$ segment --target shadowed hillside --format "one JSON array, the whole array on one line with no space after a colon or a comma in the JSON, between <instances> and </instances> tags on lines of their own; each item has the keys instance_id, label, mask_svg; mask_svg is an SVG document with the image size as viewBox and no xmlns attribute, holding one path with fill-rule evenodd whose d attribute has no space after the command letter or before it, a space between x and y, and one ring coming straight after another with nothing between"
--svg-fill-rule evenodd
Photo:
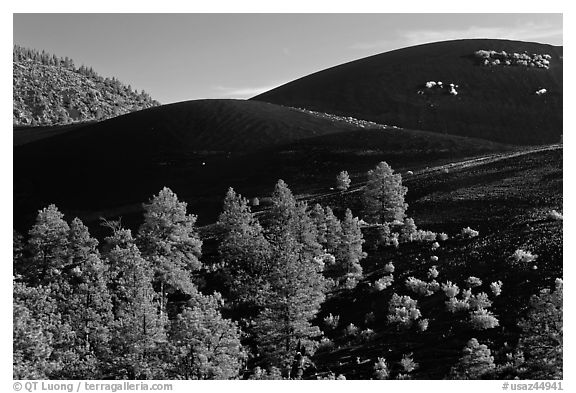
<instances>
[{"instance_id":1,"label":"shadowed hillside","mask_svg":"<svg viewBox=\"0 0 576 393\"><path fill-rule=\"evenodd\" d=\"M50 203L89 220L97 220L99 216L139 214L143 195L151 195L164 186L170 186L189 203L192 210L200 213L200 222L212 222L221 207L221 199L230 185L248 195L266 195L280 176L290 182L299 193L332 187L335 174L347 168L353 176L362 176L376 161L385 160L400 166L442 161L505 149L502 145L485 141L395 128L334 119L329 119L294 109L261 102L236 100L203 100L178 103L149 109L97 123L38 129L14 129L15 218L26 222L42 207Z\"/></svg>"},{"instance_id":2,"label":"shadowed hillside","mask_svg":"<svg viewBox=\"0 0 576 393\"><path fill-rule=\"evenodd\" d=\"M334 67L302 78L252 98L261 101L354 117L409 128L430 130L443 133L476 137L514 144L531 144L557 142L562 134L562 48L543 44L503 40L474 39L441 42L410 47L373 56ZM485 65L474 53L480 50L504 51L511 56L515 53L519 56L550 55L548 68L501 63ZM443 88L427 88L426 82L443 82ZM450 94L450 84L457 85L455 94ZM535 93L540 89L546 89L546 93L541 95Z\"/></svg>"},{"instance_id":3,"label":"shadowed hillside","mask_svg":"<svg viewBox=\"0 0 576 393\"><path fill-rule=\"evenodd\" d=\"M54 150L62 150L62 154L73 156L99 155L98 149L105 149L110 153L123 154L128 147L138 156L158 156L197 151L237 152L251 151L305 138L343 131L349 131L359 128L344 122L335 122L324 119L293 109L265 103L240 100L198 100L172 104L141 111L105 121L80 127L68 128L69 132L63 132L42 142L42 146L36 154L46 154L51 155ZM34 130L14 130L14 141L17 146L40 137L32 137ZM31 145L23 149L34 151L37 145ZM47 133L47 137L53 136Z\"/></svg>"}]
</instances>

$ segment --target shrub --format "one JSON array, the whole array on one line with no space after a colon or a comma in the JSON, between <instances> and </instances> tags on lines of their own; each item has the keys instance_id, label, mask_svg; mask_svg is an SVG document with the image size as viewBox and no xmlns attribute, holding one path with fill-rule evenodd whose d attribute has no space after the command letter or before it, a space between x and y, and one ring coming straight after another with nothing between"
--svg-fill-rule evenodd
<instances>
[{"instance_id":1,"label":"shrub","mask_svg":"<svg viewBox=\"0 0 576 393\"><path fill-rule=\"evenodd\" d=\"M465 311L469 310L470 306L469 302L465 299L460 300L455 297L450 297L445 303L447 311L454 313L461 311Z\"/></svg>"},{"instance_id":2,"label":"shrub","mask_svg":"<svg viewBox=\"0 0 576 393\"><path fill-rule=\"evenodd\" d=\"M529 251L525 251L521 249L517 249L511 257L512 264L515 265L525 265L534 262L538 257L538 255L534 254L533 254Z\"/></svg>"},{"instance_id":3,"label":"shrub","mask_svg":"<svg viewBox=\"0 0 576 393\"><path fill-rule=\"evenodd\" d=\"M553 210L548 213L547 218L554 220L563 220L563 215L555 210Z\"/></svg>"},{"instance_id":4,"label":"shrub","mask_svg":"<svg viewBox=\"0 0 576 393\"><path fill-rule=\"evenodd\" d=\"M376 318L374 312L370 312L365 315L364 322L367 325L369 325L375 322Z\"/></svg>"},{"instance_id":5,"label":"shrub","mask_svg":"<svg viewBox=\"0 0 576 393\"><path fill-rule=\"evenodd\" d=\"M445 241L448 240L449 237L448 236L446 233L439 233L437 237L437 239L441 241Z\"/></svg>"},{"instance_id":6,"label":"shrub","mask_svg":"<svg viewBox=\"0 0 576 393\"><path fill-rule=\"evenodd\" d=\"M343 286L347 289L353 289L357 286L360 279L356 274L352 273L348 273L345 277Z\"/></svg>"},{"instance_id":7,"label":"shrub","mask_svg":"<svg viewBox=\"0 0 576 393\"><path fill-rule=\"evenodd\" d=\"M374 287L377 291L381 291L387 288L393 284L394 279L392 274L389 275L385 276L384 276L376 281L374 283Z\"/></svg>"},{"instance_id":8,"label":"shrub","mask_svg":"<svg viewBox=\"0 0 576 393\"><path fill-rule=\"evenodd\" d=\"M501 288L503 284L500 280L496 282L492 282L490 285L490 289L494 296L499 296L501 293Z\"/></svg>"},{"instance_id":9,"label":"shrub","mask_svg":"<svg viewBox=\"0 0 576 393\"><path fill-rule=\"evenodd\" d=\"M436 265L433 265L428 271L428 277L434 279L438 277L439 273Z\"/></svg>"},{"instance_id":10,"label":"shrub","mask_svg":"<svg viewBox=\"0 0 576 393\"><path fill-rule=\"evenodd\" d=\"M438 262L439 259L438 258L436 255L432 255L430 258L431 261L434 262Z\"/></svg>"},{"instance_id":11,"label":"shrub","mask_svg":"<svg viewBox=\"0 0 576 393\"><path fill-rule=\"evenodd\" d=\"M440 246L438 242L436 240L431 246L432 250L435 250L439 248Z\"/></svg>"},{"instance_id":12,"label":"shrub","mask_svg":"<svg viewBox=\"0 0 576 393\"><path fill-rule=\"evenodd\" d=\"M368 328L363 330L362 330L359 335L359 337L362 342L367 342L374 338L375 333L372 329Z\"/></svg>"},{"instance_id":13,"label":"shrub","mask_svg":"<svg viewBox=\"0 0 576 393\"><path fill-rule=\"evenodd\" d=\"M252 376L249 377L250 380L283 380L281 370L276 367L272 366L268 371L262 369L261 367L257 366L254 370Z\"/></svg>"},{"instance_id":14,"label":"shrub","mask_svg":"<svg viewBox=\"0 0 576 393\"><path fill-rule=\"evenodd\" d=\"M470 238L477 237L479 234L479 232L469 227L467 227L462 229L461 234L464 238Z\"/></svg>"},{"instance_id":15,"label":"shrub","mask_svg":"<svg viewBox=\"0 0 576 393\"><path fill-rule=\"evenodd\" d=\"M420 319L418 322L418 327L421 332L423 332L427 330L429 325L429 320L427 319Z\"/></svg>"},{"instance_id":16,"label":"shrub","mask_svg":"<svg viewBox=\"0 0 576 393\"><path fill-rule=\"evenodd\" d=\"M389 378L389 370L385 358L381 357L379 357L377 362L375 363L374 368L374 378L378 380L385 380Z\"/></svg>"},{"instance_id":17,"label":"shrub","mask_svg":"<svg viewBox=\"0 0 576 393\"><path fill-rule=\"evenodd\" d=\"M484 292L479 293L479 294L471 296L469 300L471 310L477 310L484 309L488 308L492 306L492 301L489 300L488 295Z\"/></svg>"},{"instance_id":18,"label":"shrub","mask_svg":"<svg viewBox=\"0 0 576 393\"><path fill-rule=\"evenodd\" d=\"M414 277L409 277L405 282L406 287L413 292L420 295L425 296L429 296L433 294L434 293L430 288L429 284L424 281L421 280Z\"/></svg>"},{"instance_id":19,"label":"shrub","mask_svg":"<svg viewBox=\"0 0 576 393\"><path fill-rule=\"evenodd\" d=\"M424 242L432 242L436 240L437 235L436 233L432 231L422 230L417 230L413 236L413 241Z\"/></svg>"},{"instance_id":20,"label":"shrub","mask_svg":"<svg viewBox=\"0 0 576 393\"><path fill-rule=\"evenodd\" d=\"M472 295L472 290L469 288L470 289L466 289L462 290L462 299L466 301L469 301Z\"/></svg>"},{"instance_id":21,"label":"shrub","mask_svg":"<svg viewBox=\"0 0 576 393\"><path fill-rule=\"evenodd\" d=\"M414 321L418 320L421 316L420 310L417 307L417 301L410 298L410 296L400 296L394 293L390 302L389 307L388 321L391 323L395 323L405 327L410 327Z\"/></svg>"},{"instance_id":22,"label":"shrub","mask_svg":"<svg viewBox=\"0 0 576 393\"><path fill-rule=\"evenodd\" d=\"M409 373L415 370L418 366L418 365L413 359L411 354L404 354L400 362L400 366L401 365L404 372Z\"/></svg>"},{"instance_id":23,"label":"shrub","mask_svg":"<svg viewBox=\"0 0 576 393\"><path fill-rule=\"evenodd\" d=\"M335 330L338 327L340 319L339 315L335 315L335 316L331 313L327 316L323 319L323 320L325 327L331 330Z\"/></svg>"},{"instance_id":24,"label":"shrub","mask_svg":"<svg viewBox=\"0 0 576 393\"><path fill-rule=\"evenodd\" d=\"M346 336L353 337L355 337L358 333L359 328L352 323L351 323L346 327L345 332Z\"/></svg>"},{"instance_id":25,"label":"shrub","mask_svg":"<svg viewBox=\"0 0 576 393\"><path fill-rule=\"evenodd\" d=\"M334 349L335 345L334 345L333 341L326 337L322 337L320 341L319 345L317 349L317 352L328 352Z\"/></svg>"},{"instance_id":26,"label":"shrub","mask_svg":"<svg viewBox=\"0 0 576 393\"><path fill-rule=\"evenodd\" d=\"M389 273L393 273L395 270L395 268L392 262L389 262L385 265L384 270L385 272Z\"/></svg>"},{"instance_id":27,"label":"shrub","mask_svg":"<svg viewBox=\"0 0 576 393\"><path fill-rule=\"evenodd\" d=\"M441 287L440 288L440 284L435 280L431 280L427 285L427 288L429 292L435 293L439 291Z\"/></svg>"},{"instance_id":28,"label":"shrub","mask_svg":"<svg viewBox=\"0 0 576 393\"><path fill-rule=\"evenodd\" d=\"M470 313L470 323L473 329L478 330L484 330L492 328L499 326L499 322L497 318L489 311L482 308L477 310Z\"/></svg>"},{"instance_id":29,"label":"shrub","mask_svg":"<svg viewBox=\"0 0 576 393\"><path fill-rule=\"evenodd\" d=\"M391 245L397 248L399 247L399 237L398 233L393 233L390 239L390 245Z\"/></svg>"},{"instance_id":30,"label":"shrub","mask_svg":"<svg viewBox=\"0 0 576 393\"><path fill-rule=\"evenodd\" d=\"M442 289L447 297L452 298L453 298L459 294L460 290L457 285L452 283L451 281L447 281L446 283L442 284Z\"/></svg>"},{"instance_id":31,"label":"shrub","mask_svg":"<svg viewBox=\"0 0 576 393\"><path fill-rule=\"evenodd\" d=\"M471 288L477 287L482 285L482 281L478 278L473 276L467 277L466 284Z\"/></svg>"}]
</instances>

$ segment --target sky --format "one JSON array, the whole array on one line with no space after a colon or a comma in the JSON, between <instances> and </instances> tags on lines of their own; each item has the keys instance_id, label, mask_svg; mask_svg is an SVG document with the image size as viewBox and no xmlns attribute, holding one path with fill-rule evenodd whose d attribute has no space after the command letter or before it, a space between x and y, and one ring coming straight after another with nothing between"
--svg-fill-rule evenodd
<instances>
[{"instance_id":1,"label":"sky","mask_svg":"<svg viewBox=\"0 0 576 393\"><path fill-rule=\"evenodd\" d=\"M77 66L84 64L92 67L102 76L115 77L138 90L143 89L163 104L194 99L211 98L248 98L303 76L346 62L395 49L430 42L462 38L502 38L562 45L562 14L195 14L13 14L13 43L72 58Z\"/></svg>"}]
</instances>

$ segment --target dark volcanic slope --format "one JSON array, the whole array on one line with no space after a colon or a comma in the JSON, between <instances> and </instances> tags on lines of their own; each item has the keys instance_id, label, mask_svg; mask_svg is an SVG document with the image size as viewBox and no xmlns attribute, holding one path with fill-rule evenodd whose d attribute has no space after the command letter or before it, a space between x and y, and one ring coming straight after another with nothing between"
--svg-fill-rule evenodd
<instances>
[{"instance_id":1,"label":"dark volcanic slope","mask_svg":"<svg viewBox=\"0 0 576 393\"><path fill-rule=\"evenodd\" d=\"M262 102L239 100L196 100L161 106L125 115L99 123L70 128L63 132L46 132L46 139L30 130L14 130L14 145L23 145L20 151L44 155L89 156L106 151L108 156L112 154L126 154L129 149L131 155L148 156L170 155L195 151L230 151L237 152L250 151L307 138L336 132L353 130L358 128L343 122L334 122L293 109Z\"/></svg>"},{"instance_id":2,"label":"dark volcanic slope","mask_svg":"<svg viewBox=\"0 0 576 393\"><path fill-rule=\"evenodd\" d=\"M252 99L262 101L355 117L408 128L423 129L452 134L470 136L517 144L557 142L562 134L562 48L542 44L503 40L476 39L433 43L393 51L351 62L307 76L257 96ZM551 56L549 69L518 66L482 66L475 57L474 52L483 49L510 53L547 54ZM458 85L456 97L447 93L448 89L426 89L425 84L429 81L441 81L446 85L452 83ZM534 93L541 88L548 89L546 94L539 96Z\"/></svg>"},{"instance_id":3,"label":"dark volcanic slope","mask_svg":"<svg viewBox=\"0 0 576 393\"><path fill-rule=\"evenodd\" d=\"M108 217L123 216L128 224L127 214L139 217L140 205L165 186L172 188L205 223L214 221L221 207L222 198L230 185L246 196L267 196L278 178L282 178L299 192L331 186L339 170L347 169L354 176L359 176L379 161L386 160L393 165L413 165L501 150L503 146L485 141L367 125L363 128L350 122L323 118L297 110L255 101L217 100L204 100L168 105L122 116L99 123L41 129L38 135L33 130L14 130L14 215L17 227L29 228L38 209L54 202L66 214L94 222L100 215Z\"/></svg>"}]
</instances>

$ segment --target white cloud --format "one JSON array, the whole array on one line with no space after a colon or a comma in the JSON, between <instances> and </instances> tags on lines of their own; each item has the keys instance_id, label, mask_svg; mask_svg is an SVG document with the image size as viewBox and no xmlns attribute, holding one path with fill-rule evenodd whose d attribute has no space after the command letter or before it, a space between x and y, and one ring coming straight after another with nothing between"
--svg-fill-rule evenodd
<instances>
[{"instance_id":1,"label":"white cloud","mask_svg":"<svg viewBox=\"0 0 576 393\"><path fill-rule=\"evenodd\" d=\"M383 51L426 43L456 39L483 38L509 39L513 40L543 42L543 43L561 40L563 32L561 26L545 24L527 23L528 24L492 27L482 27L472 26L460 29L425 29L409 31L397 31L389 40L384 40L361 42L356 43L350 46L349 49L358 50L378 50Z\"/></svg>"}]
</instances>

